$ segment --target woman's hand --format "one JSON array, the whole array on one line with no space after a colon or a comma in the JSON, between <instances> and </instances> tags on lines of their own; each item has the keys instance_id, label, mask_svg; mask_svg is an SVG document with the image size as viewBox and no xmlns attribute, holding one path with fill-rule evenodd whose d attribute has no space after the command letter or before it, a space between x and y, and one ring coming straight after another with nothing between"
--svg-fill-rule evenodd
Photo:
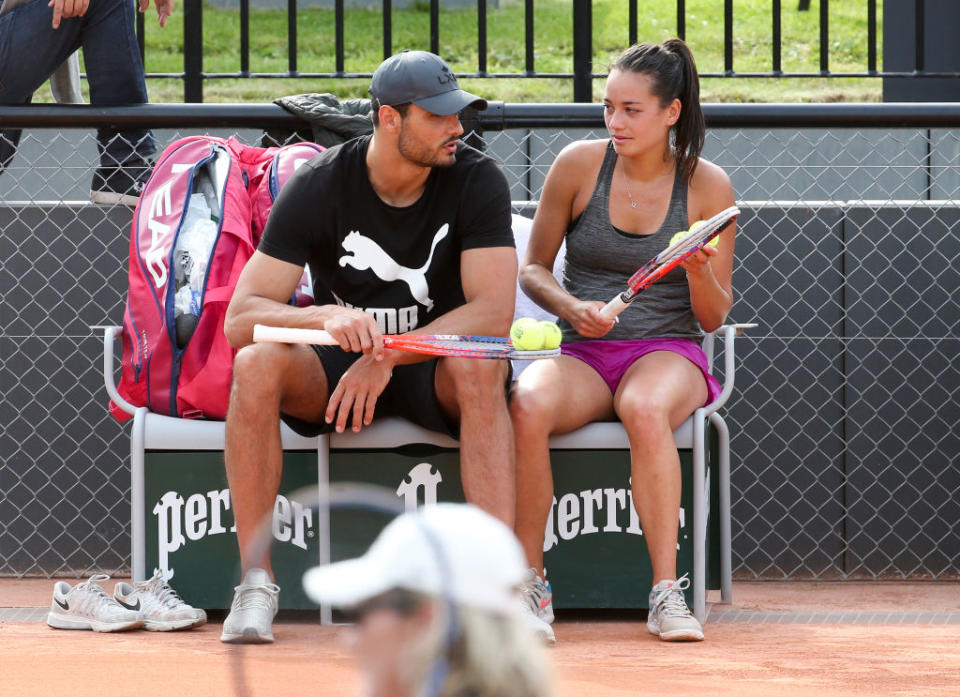
<instances>
[{"instance_id":1,"label":"woman's hand","mask_svg":"<svg viewBox=\"0 0 960 697\"><path fill-rule=\"evenodd\" d=\"M606 335L616 323L616 319L608 319L599 313L606 304L599 301L577 301L573 306L571 311L565 318L581 336L588 338L599 338Z\"/></svg>"}]
</instances>

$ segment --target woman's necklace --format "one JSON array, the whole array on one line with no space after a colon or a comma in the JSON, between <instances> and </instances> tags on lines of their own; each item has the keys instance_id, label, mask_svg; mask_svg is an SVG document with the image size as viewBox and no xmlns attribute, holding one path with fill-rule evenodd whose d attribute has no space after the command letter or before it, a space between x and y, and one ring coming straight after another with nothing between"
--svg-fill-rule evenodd
<instances>
[{"instance_id":1,"label":"woman's necklace","mask_svg":"<svg viewBox=\"0 0 960 697\"><path fill-rule=\"evenodd\" d=\"M637 200L633 199L632 195L629 190L627 186L627 182L629 182L629 178L621 164L621 169L623 176L624 182L624 189L626 192L632 209L637 209L639 204ZM658 179L668 175L671 172L667 172L656 178Z\"/></svg>"}]
</instances>

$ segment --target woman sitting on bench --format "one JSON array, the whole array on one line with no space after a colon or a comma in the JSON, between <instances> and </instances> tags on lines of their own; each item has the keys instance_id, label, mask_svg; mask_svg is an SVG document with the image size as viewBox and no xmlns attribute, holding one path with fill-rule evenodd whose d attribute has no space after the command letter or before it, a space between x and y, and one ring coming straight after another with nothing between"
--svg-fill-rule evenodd
<instances>
[{"instance_id":1,"label":"woman sitting on bench","mask_svg":"<svg viewBox=\"0 0 960 697\"><path fill-rule=\"evenodd\" d=\"M563 356L535 362L521 374L512 393L511 412L517 443L517 531L531 567L525 591L534 624L552 640L552 592L543 579L543 533L554 494L549 451L549 435L572 431L590 422L619 418L628 433L631 449L632 494L647 543L655 584L650 592L648 630L664 640L703 640L703 629L688 609L682 592L690 580L676 577L676 556L681 487L680 463L672 432L698 408L711 402L721 393L699 344L703 333L720 327L732 305L733 224L720 235L718 247L706 247L642 293L615 321L600 315L604 304L625 289L628 278L642 265L666 247L674 234L734 204L731 180L718 166L700 158L705 136L696 66L686 43L674 38L660 45L640 44L627 49L612 66L605 88L604 109L609 139L573 142L560 153L547 176L520 274L522 289L537 303L558 317L563 333ZM562 286L552 275L553 262L563 241L567 244Z\"/></svg>"}]
</instances>

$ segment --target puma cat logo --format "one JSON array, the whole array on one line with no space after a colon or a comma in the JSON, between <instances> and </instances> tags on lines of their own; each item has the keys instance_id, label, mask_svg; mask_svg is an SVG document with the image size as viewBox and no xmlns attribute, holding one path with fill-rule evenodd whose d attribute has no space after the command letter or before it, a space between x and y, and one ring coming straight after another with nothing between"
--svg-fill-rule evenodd
<instances>
[{"instance_id":1,"label":"puma cat logo","mask_svg":"<svg viewBox=\"0 0 960 697\"><path fill-rule=\"evenodd\" d=\"M380 279L387 282L400 280L406 283L413 297L430 311L434 304L429 295L429 289L425 274L431 263L434 252L439 242L447 236L448 224L443 224L434 236L428 258L422 267L414 269L403 266L392 259L379 244L356 231L348 233L342 242L342 246L347 253L339 259L339 265L343 267L350 266L358 270L371 270Z\"/></svg>"}]
</instances>

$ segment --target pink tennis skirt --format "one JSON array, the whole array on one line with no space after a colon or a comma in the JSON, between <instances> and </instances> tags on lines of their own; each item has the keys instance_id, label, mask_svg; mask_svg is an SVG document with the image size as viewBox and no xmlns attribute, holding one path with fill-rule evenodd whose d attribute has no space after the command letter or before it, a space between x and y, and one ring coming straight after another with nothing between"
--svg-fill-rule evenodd
<instances>
[{"instance_id":1,"label":"pink tennis skirt","mask_svg":"<svg viewBox=\"0 0 960 697\"><path fill-rule=\"evenodd\" d=\"M615 394L621 380L626 372L636 360L649 353L657 351L668 351L681 355L700 368L707 386L708 394L704 407L717 399L723 390L717 380L710 374L706 356L698 342L692 339L672 338L652 338L633 340L586 340L563 344L561 348L563 355L569 355L582 361L595 370L609 386L611 393Z\"/></svg>"}]
</instances>

